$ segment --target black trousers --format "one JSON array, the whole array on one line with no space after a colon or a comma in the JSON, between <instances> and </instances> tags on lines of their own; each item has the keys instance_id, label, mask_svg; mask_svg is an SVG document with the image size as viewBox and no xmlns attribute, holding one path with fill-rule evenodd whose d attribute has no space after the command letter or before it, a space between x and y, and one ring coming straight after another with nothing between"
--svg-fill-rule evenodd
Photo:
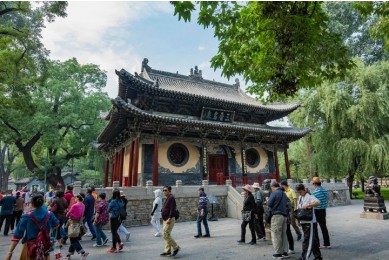
<instances>
[{"instance_id":1,"label":"black trousers","mask_svg":"<svg viewBox=\"0 0 389 260\"><path fill-rule=\"evenodd\" d=\"M75 251L79 253L80 254L84 253L84 251L79 241L79 238L77 237L73 238L72 236L70 239L70 242L71 244L68 250L69 254L74 254Z\"/></svg>"},{"instance_id":2,"label":"black trousers","mask_svg":"<svg viewBox=\"0 0 389 260\"><path fill-rule=\"evenodd\" d=\"M13 217L13 215L0 215L0 229L2 226L5 219L5 225L3 234L6 235L8 235L9 230L12 225Z\"/></svg>"},{"instance_id":3,"label":"black trousers","mask_svg":"<svg viewBox=\"0 0 389 260\"><path fill-rule=\"evenodd\" d=\"M287 228L286 232L289 246L289 250L294 250L294 242L293 237L292 235L290 226L291 226L288 222L287 224Z\"/></svg>"},{"instance_id":4,"label":"black trousers","mask_svg":"<svg viewBox=\"0 0 389 260\"><path fill-rule=\"evenodd\" d=\"M17 226L20 220L23 213L23 210L18 210L20 211L13 211L13 220L11 224L11 230L13 230L15 226L16 227Z\"/></svg>"},{"instance_id":5,"label":"black trousers","mask_svg":"<svg viewBox=\"0 0 389 260\"><path fill-rule=\"evenodd\" d=\"M328 230L326 224L326 209L315 209L315 214L317 222L319 225L322 232L323 240L324 240L323 245L326 246L330 246L330 240ZM319 243L320 245L320 240L318 234L318 232L316 232L316 236Z\"/></svg>"},{"instance_id":6,"label":"black trousers","mask_svg":"<svg viewBox=\"0 0 389 260\"><path fill-rule=\"evenodd\" d=\"M121 221L117 218L111 218L110 221L111 230L112 238L112 244L113 242L112 248L116 248L116 244L119 243L121 243L121 239L118 233L118 229L121 224Z\"/></svg>"},{"instance_id":7,"label":"black trousers","mask_svg":"<svg viewBox=\"0 0 389 260\"><path fill-rule=\"evenodd\" d=\"M259 239L260 238L264 238L265 236L265 231L263 219L263 212L258 214L258 219L254 218L254 224L256 233Z\"/></svg>"},{"instance_id":8,"label":"black trousers","mask_svg":"<svg viewBox=\"0 0 389 260\"><path fill-rule=\"evenodd\" d=\"M241 226L241 240L244 241L245 241L246 229L247 223L249 226L249 228L251 232L252 240L254 242L256 242L256 238L254 226L254 218L253 215L250 221L244 221L243 219Z\"/></svg>"},{"instance_id":9,"label":"black trousers","mask_svg":"<svg viewBox=\"0 0 389 260\"><path fill-rule=\"evenodd\" d=\"M302 252L301 257L304 259L312 253L308 251L310 239L311 225L312 224L306 223L301 223L304 235L303 234L304 239L302 245ZM312 240L312 248L311 250L314 255L315 259L317 259L321 260L322 258L319 246L319 242L316 238L317 234L317 223L313 223L312 229L313 233Z\"/></svg>"}]
</instances>

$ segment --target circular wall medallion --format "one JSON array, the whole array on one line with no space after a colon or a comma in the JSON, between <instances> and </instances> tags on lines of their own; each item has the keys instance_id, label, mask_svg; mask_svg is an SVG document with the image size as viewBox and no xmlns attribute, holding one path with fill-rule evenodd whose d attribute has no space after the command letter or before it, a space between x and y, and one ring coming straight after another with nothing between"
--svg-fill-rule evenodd
<instances>
[{"instance_id":1,"label":"circular wall medallion","mask_svg":"<svg viewBox=\"0 0 389 260\"><path fill-rule=\"evenodd\" d=\"M251 148L246 151L246 158L247 166L254 168L258 166L260 162L260 157L257 150L253 148Z\"/></svg>"},{"instance_id":2,"label":"circular wall medallion","mask_svg":"<svg viewBox=\"0 0 389 260\"><path fill-rule=\"evenodd\" d=\"M189 158L189 153L187 148L185 145L178 143L173 143L168 149L167 153L167 157L170 163L175 166L178 167L180 167L184 165L188 162Z\"/></svg>"}]
</instances>

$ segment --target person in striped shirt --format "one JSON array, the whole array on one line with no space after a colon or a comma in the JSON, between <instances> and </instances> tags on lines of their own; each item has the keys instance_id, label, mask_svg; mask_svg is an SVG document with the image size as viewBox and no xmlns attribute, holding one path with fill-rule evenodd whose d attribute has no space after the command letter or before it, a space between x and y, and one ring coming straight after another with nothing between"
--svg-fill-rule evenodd
<instances>
[{"instance_id":1,"label":"person in striped shirt","mask_svg":"<svg viewBox=\"0 0 389 260\"><path fill-rule=\"evenodd\" d=\"M321 181L319 177L313 177L312 181L314 189L312 193L320 202L320 206L315 207L315 214L317 221L317 222L320 226L322 233L323 239L324 241L322 246L319 247L322 249L327 249L331 248L329 235L326 223L326 210L328 199L328 190L321 186ZM316 231L317 240L319 241L318 231L317 233Z\"/></svg>"}]
</instances>

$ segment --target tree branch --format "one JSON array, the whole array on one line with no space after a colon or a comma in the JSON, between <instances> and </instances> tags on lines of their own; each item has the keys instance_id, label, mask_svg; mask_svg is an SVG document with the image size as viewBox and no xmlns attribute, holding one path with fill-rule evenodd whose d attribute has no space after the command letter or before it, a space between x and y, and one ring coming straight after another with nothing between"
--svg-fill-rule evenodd
<instances>
[{"instance_id":1,"label":"tree branch","mask_svg":"<svg viewBox=\"0 0 389 260\"><path fill-rule=\"evenodd\" d=\"M95 124L93 123L84 123L86 124L82 124L78 126L74 126L70 124L60 124L58 125L58 129L60 129L64 127L71 128L75 130L79 130L82 126L88 126L86 125L90 126Z\"/></svg>"},{"instance_id":2,"label":"tree branch","mask_svg":"<svg viewBox=\"0 0 389 260\"><path fill-rule=\"evenodd\" d=\"M0 115L0 118L7 127L14 131L17 135L19 137L21 136L20 132L14 127L9 123L2 117Z\"/></svg>"}]
</instances>

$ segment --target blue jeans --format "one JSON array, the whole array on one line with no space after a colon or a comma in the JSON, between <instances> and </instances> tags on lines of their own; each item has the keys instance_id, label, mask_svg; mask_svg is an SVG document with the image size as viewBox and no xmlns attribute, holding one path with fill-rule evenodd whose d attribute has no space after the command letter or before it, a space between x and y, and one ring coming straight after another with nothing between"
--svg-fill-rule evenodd
<instances>
[{"instance_id":1,"label":"blue jeans","mask_svg":"<svg viewBox=\"0 0 389 260\"><path fill-rule=\"evenodd\" d=\"M199 211L197 218L197 235L201 236L202 234L201 226L201 222L203 222L204 228L205 228L206 236L210 236L210 234L208 224L208 217L207 219L208 212L208 208L204 209L204 214L205 215L201 216L201 212Z\"/></svg>"},{"instance_id":2,"label":"blue jeans","mask_svg":"<svg viewBox=\"0 0 389 260\"><path fill-rule=\"evenodd\" d=\"M94 226L96 231L96 244L98 245L102 245L103 243L107 238L107 237L103 231L103 225L104 224L100 223Z\"/></svg>"},{"instance_id":3,"label":"blue jeans","mask_svg":"<svg viewBox=\"0 0 389 260\"><path fill-rule=\"evenodd\" d=\"M93 224L94 220L94 216L92 215L90 216L85 216L83 221L84 225L86 221L88 225L88 227L93 237L96 237L96 232Z\"/></svg>"}]
</instances>

